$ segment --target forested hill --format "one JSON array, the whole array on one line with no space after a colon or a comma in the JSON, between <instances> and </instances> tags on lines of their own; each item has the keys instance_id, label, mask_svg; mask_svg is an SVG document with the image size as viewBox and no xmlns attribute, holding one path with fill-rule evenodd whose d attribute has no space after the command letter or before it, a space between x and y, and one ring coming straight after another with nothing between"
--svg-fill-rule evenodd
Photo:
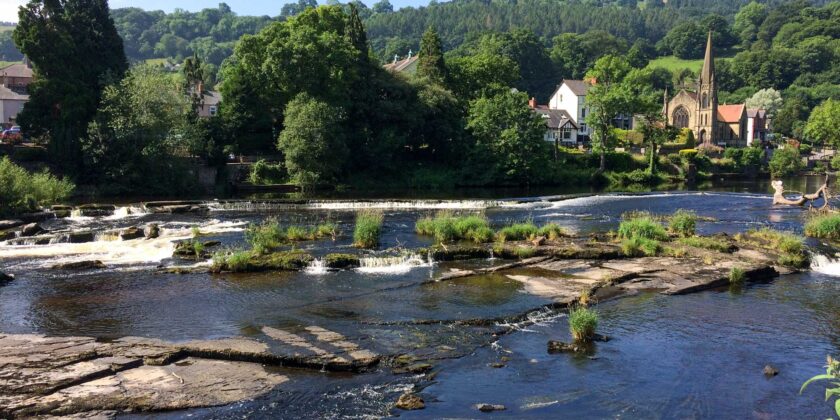
<instances>
[{"instance_id":1,"label":"forested hill","mask_svg":"<svg viewBox=\"0 0 840 420\"><path fill-rule=\"evenodd\" d=\"M433 25L441 36L445 49L453 49L481 33L522 28L533 31L536 36L548 42L552 37L566 32L582 33L595 30L603 30L630 43L641 37L654 44L663 38L670 29L681 21L716 13L730 21L746 0L655 0L458 0L440 3L433 0L428 7L394 9L387 0L370 1L370 6L354 0L365 22L371 44L377 54L383 58L417 49L422 32ZM119 33L124 40L126 55L133 61L155 58L168 58L178 62L195 53L207 63L217 66L231 54L236 41L244 34L254 34L269 23L297 13L305 7L315 4L315 0L299 0L283 7L279 16L237 16L226 4L196 12L177 10L172 13L131 8L113 9L112 14ZM10 32L0 32L0 60L12 61L22 59L13 44ZM761 3L784 3L779 0L768 0ZM817 5L825 2L817 0L810 3Z\"/></svg>"}]
</instances>

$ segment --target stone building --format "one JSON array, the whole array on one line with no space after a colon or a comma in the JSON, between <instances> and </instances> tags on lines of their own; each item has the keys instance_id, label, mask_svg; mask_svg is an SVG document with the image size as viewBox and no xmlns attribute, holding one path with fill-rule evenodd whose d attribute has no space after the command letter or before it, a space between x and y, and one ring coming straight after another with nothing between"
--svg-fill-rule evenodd
<instances>
[{"instance_id":1,"label":"stone building","mask_svg":"<svg viewBox=\"0 0 840 420\"><path fill-rule=\"evenodd\" d=\"M700 147L718 146L723 147L743 147L751 145L755 137L763 141L765 129L757 126L748 131L749 120L748 115L757 113L762 110L747 110L744 104L718 105L717 84L712 47L711 31L708 37L702 70L693 91L682 89L672 98L668 101L666 92L664 111L670 125L679 128L690 128L694 133Z\"/></svg>"}]
</instances>

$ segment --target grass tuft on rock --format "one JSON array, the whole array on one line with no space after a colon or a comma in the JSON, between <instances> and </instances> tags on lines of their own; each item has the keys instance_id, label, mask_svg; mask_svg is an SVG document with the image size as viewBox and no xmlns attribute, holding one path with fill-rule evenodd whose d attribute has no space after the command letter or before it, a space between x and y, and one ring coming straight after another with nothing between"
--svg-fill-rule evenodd
<instances>
[{"instance_id":1,"label":"grass tuft on rock","mask_svg":"<svg viewBox=\"0 0 840 420\"><path fill-rule=\"evenodd\" d=\"M545 237L547 239L553 241L563 237L569 236L568 232L557 224L555 223L548 223L540 228L537 234L539 236Z\"/></svg>"},{"instance_id":2,"label":"grass tuft on rock","mask_svg":"<svg viewBox=\"0 0 840 420\"><path fill-rule=\"evenodd\" d=\"M657 255L662 249L661 245L659 241L638 236L634 236L623 240L621 244L622 251L625 255L630 257L653 256Z\"/></svg>"},{"instance_id":3,"label":"grass tuft on rock","mask_svg":"<svg viewBox=\"0 0 840 420\"><path fill-rule=\"evenodd\" d=\"M525 222L523 223L518 223L507 226L503 228L498 232L497 236L500 242L515 241L532 239L538 235L539 229L536 225L531 222Z\"/></svg>"},{"instance_id":4,"label":"grass tuft on rock","mask_svg":"<svg viewBox=\"0 0 840 420\"><path fill-rule=\"evenodd\" d=\"M737 285L743 284L745 277L745 273L743 269L736 267L730 269L729 278L730 284Z\"/></svg>"},{"instance_id":5,"label":"grass tuft on rock","mask_svg":"<svg viewBox=\"0 0 840 420\"><path fill-rule=\"evenodd\" d=\"M681 209L675 212L670 218L669 221L668 230L672 233L684 238L693 237L696 231L696 225L698 218L695 212Z\"/></svg>"},{"instance_id":6,"label":"grass tuft on rock","mask_svg":"<svg viewBox=\"0 0 840 420\"><path fill-rule=\"evenodd\" d=\"M384 214L380 211L367 210L357 213L356 222L354 233L354 241L353 246L366 249L373 249L379 246L381 233L384 220Z\"/></svg>"},{"instance_id":7,"label":"grass tuft on rock","mask_svg":"<svg viewBox=\"0 0 840 420\"><path fill-rule=\"evenodd\" d=\"M740 234L736 236L739 241L775 252L780 253L778 263L784 266L796 268L803 268L807 266L809 262L809 258L804 243L804 238L793 233L777 231L769 228L763 228L759 230L752 230L744 234Z\"/></svg>"},{"instance_id":8,"label":"grass tuft on rock","mask_svg":"<svg viewBox=\"0 0 840 420\"><path fill-rule=\"evenodd\" d=\"M831 240L840 240L840 214L836 213L830 213L828 214L823 214L812 217L808 220L805 226L805 234L810 237Z\"/></svg>"},{"instance_id":9,"label":"grass tuft on rock","mask_svg":"<svg viewBox=\"0 0 840 420\"><path fill-rule=\"evenodd\" d=\"M668 235L664 227L653 219L649 217L640 217L623 221L619 224L618 234L618 238L627 239L639 238L659 241L665 241L669 239Z\"/></svg>"},{"instance_id":10,"label":"grass tuft on rock","mask_svg":"<svg viewBox=\"0 0 840 420\"><path fill-rule=\"evenodd\" d=\"M599 318L597 312L593 309L583 306L577 306L570 309L569 316L569 326L571 334L574 340L580 342L588 342L592 340L594 336L599 322Z\"/></svg>"},{"instance_id":11,"label":"grass tuft on rock","mask_svg":"<svg viewBox=\"0 0 840 420\"><path fill-rule=\"evenodd\" d=\"M477 243L482 243L491 242L493 238L493 232L487 219L483 217L475 215L461 216L455 216L448 212L440 212L434 217L428 217L418 220L415 226L415 230L418 234L426 236L433 236L438 243L443 243L461 240L468 240Z\"/></svg>"}]
</instances>

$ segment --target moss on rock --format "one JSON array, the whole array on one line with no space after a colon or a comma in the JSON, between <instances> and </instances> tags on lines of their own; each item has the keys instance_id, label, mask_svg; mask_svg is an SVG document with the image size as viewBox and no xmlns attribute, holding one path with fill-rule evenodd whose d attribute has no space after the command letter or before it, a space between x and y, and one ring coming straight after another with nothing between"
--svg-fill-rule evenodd
<instances>
[{"instance_id":1,"label":"moss on rock","mask_svg":"<svg viewBox=\"0 0 840 420\"><path fill-rule=\"evenodd\" d=\"M360 267L360 261L359 257L351 254L345 254L335 253L326 255L323 260L326 266L327 267L333 269L347 269Z\"/></svg>"}]
</instances>

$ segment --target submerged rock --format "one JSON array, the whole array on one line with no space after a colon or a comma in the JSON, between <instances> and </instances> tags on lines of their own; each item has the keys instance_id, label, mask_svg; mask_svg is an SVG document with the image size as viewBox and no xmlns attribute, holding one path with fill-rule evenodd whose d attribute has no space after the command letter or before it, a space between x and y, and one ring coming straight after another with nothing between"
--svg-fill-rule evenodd
<instances>
[{"instance_id":1,"label":"submerged rock","mask_svg":"<svg viewBox=\"0 0 840 420\"><path fill-rule=\"evenodd\" d=\"M239 273L273 271L299 271L304 269L315 259L312 255L300 250L293 250L262 254L249 253L241 260L231 261L231 259L219 262L213 269L217 272L235 272Z\"/></svg>"},{"instance_id":2,"label":"submerged rock","mask_svg":"<svg viewBox=\"0 0 840 420\"><path fill-rule=\"evenodd\" d=\"M575 342L571 343L567 343L559 341L552 340L547 343L548 353L585 353L589 351L591 347L591 345Z\"/></svg>"},{"instance_id":3,"label":"submerged rock","mask_svg":"<svg viewBox=\"0 0 840 420\"><path fill-rule=\"evenodd\" d=\"M29 223L31 224L24 225L21 230L21 237L29 237L37 235L46 231L37 223Z\"/></svg>"},{"instance_id":4,"label":"submerged rock","mask_svg":"<svg viewBox=\"0 0 840 420\"><path fill-rule=\"evenodd\" d=\"M210 241L202 242L195 240L185 241L176 243L176 248L173 253L173 257L185 259L208 259L212 257L212 254L209 249L217 246L221 244L219 241Z\"/></svg>"},{"instance_id":5,"label":"submerged rock","mask_svg":"<svg viewBox=\"0 0 840 420\"><path fill-rule=\"evenodd\" d=\"M779 369L774 366L768 364L764 367L763 372L763 373L766 377L771 378L778 375L780 371L779 370Z\"/></svg>"},{"instance_id":6,"label":"submerged rock","mask_svg":"<svg viewBox=\"0 0 840 420\"><path fill-rule=\"evenodd\" d=\"M14 277L10 275L0 272L0 287L7 285L9 283L14 280Z\"/></svg>"},{"instance_id":7,"label":"submerged rock","mask_svg":"<svg viewBox=\"0 0 840 420\"><path fill-rule=\"evenodd\" d=\"M504 405L496 404L491 404L482 403L474 405L476 409L482 412L486 412L501 411L506 410L506 407Z\"/></svg>"},{"instance_id":8,"label":"submerged rock","mask_svg":"<svg viewBox=\"0 0 840 420\"><path fill-rule=\"evenodd\" d=\"M116 210L116 206L109 204L87 204L76 207L76 211L82 216L89 217L112 216Z\"/></svg>"},{"instance_id":9,"label":"submerged rock","mask_svg":"<svg viewBox=\"0 0 840 420\"><path fill-rule=\"evenodd\" d=\"M396 408L404 410L417 410L425 408L425 404L423 399L417 395L409 392L407 392L401 395L396 403Z\"/></svg>"},{"instance_id":10,"label":"submerged rock","mask_svg":"<svg viewBox=\"0 0 840 420\"><path fill-rule=\"evenodd\" d=\"M57 264L52 266L51 268L57 270L86 270L101 269L106 268L105 264L101 261L97 260L91 260L89 261L83 261L67 263Z\"/></svg>"}]
</instances>

